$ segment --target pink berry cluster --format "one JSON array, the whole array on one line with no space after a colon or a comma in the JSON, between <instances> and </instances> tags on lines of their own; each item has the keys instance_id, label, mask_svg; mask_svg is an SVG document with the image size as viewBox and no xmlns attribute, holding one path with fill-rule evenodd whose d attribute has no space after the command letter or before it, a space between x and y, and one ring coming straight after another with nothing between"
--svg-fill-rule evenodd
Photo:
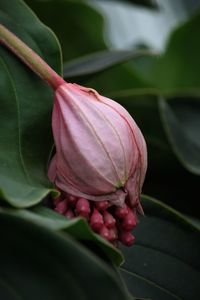
<instances>
[{"instance_id":1,"label":"pink berry cluster","mask_svg":"<svg viewBox=\"0 0 200 300\"><path fill-rule=\"evenodd\" d=\"M113 244L113 245L117 246L118 241L127 246L131 246L134 242L135 239L131 232L137 223L137 204L134 208L130 206L128 199L121 207L109 204L109 201L94 201L88 200L82 197L77 197L63 193L59 197L54 200L53 205L53 209L57 212L69 218L73 218L77 216L84 217L88 222L93 231L97 233L102 237Z\"/></svg>"}]
</instances>

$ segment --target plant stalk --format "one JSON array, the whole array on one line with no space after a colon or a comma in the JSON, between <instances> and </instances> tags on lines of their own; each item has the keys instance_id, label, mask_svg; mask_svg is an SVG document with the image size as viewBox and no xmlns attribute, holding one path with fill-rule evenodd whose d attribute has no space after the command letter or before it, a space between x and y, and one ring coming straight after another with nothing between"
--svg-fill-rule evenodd
<instances>
[{"instance_id":1,"label":"plant stalk","mask_svg":"<svg viewBox=\"0 0 200 300\"><path fill-rule=\"evenodd\" d=\"M43 59L30 48L14 34L1 24L0 25L0 42L8 48L18 57L34 72L40 76L43 80L47 81L50 86L55 90L62 84L65 82L62 77L57 74Z\"/></svg>"}]
</instances>

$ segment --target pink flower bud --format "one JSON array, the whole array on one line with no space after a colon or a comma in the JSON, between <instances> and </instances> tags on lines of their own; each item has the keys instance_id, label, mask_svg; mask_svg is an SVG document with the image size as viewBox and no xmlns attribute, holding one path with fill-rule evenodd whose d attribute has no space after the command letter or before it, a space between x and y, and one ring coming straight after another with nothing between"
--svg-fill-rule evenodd
<instances>
[{"instance_id":1,"label":"pink flower bud","mask_svg":"<svg viewBox=\"0 0 200 300\"><path fill-rule=\"evenodd\" d=\"M121 207L117 207L115 210L115 214L117 218L118 217L120 219L122 219L127 215L129 211L127 205L124 203Z\"/></svg>"},{"instance_id":2,"label":"pink flower bud","mask_svg":"<svg viewBox=\"0 0 200 300\"><path fill-rule=\"evenodd\" d=\"M122 206L127 195L132 206L134 206L138 201L145 175L147 163L147 155L145 141L139 129L134 121L127 111L119 104L107 98L100 95L94 90L73 84L68 83L64 83L56 88L52 122L53 132L56 149L56 153L50 164L49 171L49 178L59 188L69 194L95 201L107 200L113 205Z\"/></svg>"},{"instance_id":3,"label":"pink flower bud","mask_svg":"<svg viewBox=\"0 0 200 300\"><path fill-rule=\"evenodd\" d=\"M104 225L103 225L100 230L99 232L100 236L101 236L105 239L109 241L110 239L110 234L108 228Z\"/></svg>"},{"instance_id":4,"label":"pink flower bud","mask_svg":"<svg viewBox=\"0 0 200 300\"><path fill-rule=\"evenodd\" d=\"M109 231L109 237L110 241L114 241L118 239L118 231L115 225L114 227L110 228Z\"/></svg>"},{"instance_id":5,"label":"pink flower bud","mask_svg":"<svg viewBox=\"0 0 200 300\"><path fill-rule=\"evenodd\" d=\"M94 208L94 210L91 216L90 220L90 224L91 228L95 231L99 231L103 225L104 224L102 215L98 212L98 210Z\"/></svg>"},{"instance_id":6,"label":"pink flower bud","mask_svg":"<svg viewBox=\"0 0 200 300\"><path fill-rule=\"evenodd\" d=\"M60 214L64 214L66 212L67 208L67 201L63 200L59 202L58 202L54 210L60 213Z\"/></svg>"},{"instance_id":7,"label":"pink flower bud","mask_svg":"<svg viewBox=\"0 0 200 300\"><path fill-rule=\"evenodd\" d=\"M129 212L128 213L124 218L122 222L122 227L123 229L128 231L133 229L136 226L137 222L137 218L135 213L134 215L134 212L129 209Z\"/></svg>"},{"instance_id":8,"label":"pink flower bud","mask_svg":"<svg viewBox=\"0 0 200 300\"><path fill-rule=\"evenodd\" d=\"M71 210L73 209L68 209L65 214L66 217L70 219L75 217L75 215L73 211Z\"/></svg>"},{"instance_id":9,"label":"pink flower bud","mask_svg":"<svg viewBox=\"0 0 200 300\"><path fill-rule=\"evenodd\" d=\"M102 211L106 210L109 206L109 205L108 201L97 201L99 202L95 202L95 205L97 209Z\"/></svg>"},{"instance_id":10,"label":"pink flower bud","mask_svg":"<svg viewBox=\"0 0 200 300\"><path fill-rule=\"evenodd\" d=\"M90 208L89 201L87 199L83 198L79 198L76 204L76 211L78 215L88 218L88 217L90 213Z\"/></svg>"},{"instance_id":11,"label":"pink flower bud","mask_svg":"<svg viewBox=\"0 0 200 300\"><path fill-rule=\"evenodd\" d=\"M105 211L104 211L103 215L104 221L104 223L107 228L111 228L116 224L116 220L114 218L109 212Z\"/></svg>"},{"instance_id":12,"label":"pink flower bud","mask_svg":"<svg viewBox=\"0 0 200 300\"><path fill-rule=\"evenodd\" d=\"M73 206L75 206L77 202L78 198L74 196L70 195L68 197L68 203Z\"/></svg>"},{"instance_id":13,"label":"pink flower bud","mask_svg":"<svg viewBox=\"0 0 200 300\"><path fill-rule=\"evenodd\" d=\"M123 244L127 246L132 246L135 240L135 238L131 233L130 231L122 231L119 236L119 239L122 243Z\"/></svg>"}]
</instances>

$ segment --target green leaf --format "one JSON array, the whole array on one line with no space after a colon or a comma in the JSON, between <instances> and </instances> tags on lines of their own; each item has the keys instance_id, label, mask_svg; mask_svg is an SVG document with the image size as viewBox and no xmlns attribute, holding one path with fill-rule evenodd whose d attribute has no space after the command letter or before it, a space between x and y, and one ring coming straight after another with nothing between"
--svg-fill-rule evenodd
<instances>
[{"instance_id":1,"label":"green leaf","mask_svg":"<svg viewBox=\"0 0 200 300\"><path fill-rule=\"evenodd\" d=\"M153 55L154 53L148 50L144 49L136 49L132 51L124 50L106 50L98 52L93 53L82 57L77 58L71 61L64 64L64 76L66 79L70 77L82 76L94 74L114 66L121 63L125 62L138 57L143 56L149 55Z\"/></svg>"},{"instance_id":2,"label":"green leaf","mask_svg":"<svg viewBox=\"0 0 200 300\"><path fill-rule=\"evenodd\" d=\"M53 230L57 231L61 230L69 234L80 241L86 244L92 248L95 248L95 253L98 253L108 260L112 262L114 265L118 266L123 263L123 257L120 251L102 238L98 235L93 232L87 222L82 218L69 219L59 214L48 208L41 206L37 206L28 210L24 209L10 209L6 208L1 210L8 214L20 217L22 218L44 226Z\"/></svg>"},{"instance_id":3,"label":"green leaf","mask_svg":"<svg viewBox=\"0 0 200 300\"><path fill-rule=\"evenodd\" d=\"M123 252L125 256L125 263L121 270L121 273L127 284L130 291L137 297L159 300L195 300L200 298L200 265L199 261L200 245L200 232L198 228L194 226L185 218L179 213L167 206L160 203L160 202L148 197L144 197L142 202L146 216L141 218L139 223L134 232L136 237L136 244L131 248L123 248Z\"/></svg>"},{"instance_id":4,"label":"green leaf","mask_svg":"<svg viewBox=\"0 0 200 300\"><path fill-rule=\"evenodd\" d=\"M169 139L174 150L177 155L185 167L194 173L200 175L200 130L199 132L200 124L200 98L194 98L189 97L185 98L181 98L171 99L167 101L163 99L160 103L160 109L163 120L163 124Z\"/></svg>"},{"instance_id":5,"label":"green leaf","mask_svg":"<svg viewBox=\"0 0 200 300\"><path fill-rule=\"evenodd\" d=\"M66 234L59 234L18 217L0 213L0 229L1 241L0 254L2 258L0 272L0 289L1 299L11 300L26 299L32 300L39 299L58 300L71 299L77 300L84 299L91 300L95 299L100 300L104 298L116 300L126 300L131 299L126 289L120 285L120 280L117 274L109 265L105 263L82 245L72 239Z\"/></svg>"},{"instance_id":6,"label":"green leaf","mask_svg":"<svg viewBox=\"0 0 200 300\"><path fill-rule=\"evenodd\" d=\"M143 75L147 78L152 82L153 86L157 88L164 94L179 94L184 95L184 93L188 93L195 94L200 92L200 41L198 37L200 36L200 10L197 14L190 18L182 25L172 32L168 42L164 53L157 59L155 61L150 72Z\"/></svg>"},{"instance_id":7,"label":"green leaf","mask_svg":"<svg viewBox=\"0 0 200 300\"><path fill-rule=\"evenodd\" d=\"M27 207L40 202L43 197L48 194L51 189L47 176L47 163L52 145L51 126L51 112L53 95L48 86L32 72L7 49L0 45L0 146L0 193L2 198L14 206L19 207ZM25 4L21 0L0 1L0 22L18 36L34 50L46 60L57 72L61 72L60 52L58 43L54 35L47 27L43 25Z\"/></svg>"},{"instance_id":8,"label":"green leaf","mask_svg":"<svg viewBox=\"0 0 200 300\"><path fill-rule=\"evenodd\" d=\"M63 55L64 61L75 58L82 55L85 55L92 52L102 50L106 48L103 36L103 17L93 8L88 5L83 1L77 0L73 1L59 0L60 1L54 0L45 1L37 0L25 0L35 12L40 19L54 31L58 38L61 44Z\"/></svg>"}]
</instances>

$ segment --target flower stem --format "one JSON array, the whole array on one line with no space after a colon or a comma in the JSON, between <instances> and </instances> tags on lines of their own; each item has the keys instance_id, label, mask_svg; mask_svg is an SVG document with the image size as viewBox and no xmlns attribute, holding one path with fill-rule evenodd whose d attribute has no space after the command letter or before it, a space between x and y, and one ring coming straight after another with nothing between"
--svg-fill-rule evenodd
<instances>
[{"instance_id":1,"label":"flower stem","mask_svg":"<svg viewBox=\"0 0 200 300\"><path fill-rule=\"evenodd\" d=\"M27 65L30 69L36 73L43 79L48 82L48 83L52 88L56 90L59 86L65 82L62 77L59 76L43 59L30 48L22 41L15 35L6 28L1 24L0 25L0 42L8 48Z\"/></svg>"}]
</instances>

